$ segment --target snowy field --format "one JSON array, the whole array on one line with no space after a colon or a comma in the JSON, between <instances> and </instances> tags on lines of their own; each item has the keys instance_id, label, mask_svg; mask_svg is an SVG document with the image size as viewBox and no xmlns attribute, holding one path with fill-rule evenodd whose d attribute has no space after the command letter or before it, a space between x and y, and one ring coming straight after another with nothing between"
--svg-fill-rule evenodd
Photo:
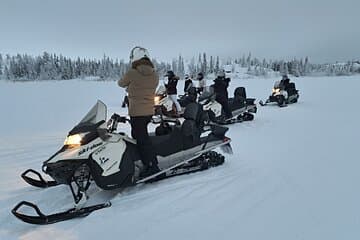
<instances>
[{"instance_id":1,"label":"snowy field","mask_svg":"<svg viewBox=\"0 0 360 240\"><path fill-rule=\"evenodd\" d=\"M69 190L65 185L43 190L29 186L19 177L26 168L40 169L42 162L59 149L67 133L82 117L99 98L108 105L109 114L127 112L120 107L124 91L113 82L99 82L73 81L25 83L14 83L0 82L0 107L1 111L0 138L0 240L17 239L132 239L136 240L163 239L272 239L276 240L303 239L360 239L360 192L358 188L360 180L359 142L360 130L360 112L357 103L359 98L360 76L346 77L296 78L296 84L300 91L300 103L283 108L275 106L260 107L254 121L230 126L228 136L232 138L234 154L227 157L224 165L202 172L181 176L151 184L141 185L121 193L94 190L97 200L112 197L113 207L95 212L83 219L77 219L46 226L29 225L18 220L9 212L21 199L35 202L46 214L70 208L73 201ZM275 79L236 79L231 82L232 87L245 86L249 97L264 99L269 95Z\"/></svg>"}]
</instances>

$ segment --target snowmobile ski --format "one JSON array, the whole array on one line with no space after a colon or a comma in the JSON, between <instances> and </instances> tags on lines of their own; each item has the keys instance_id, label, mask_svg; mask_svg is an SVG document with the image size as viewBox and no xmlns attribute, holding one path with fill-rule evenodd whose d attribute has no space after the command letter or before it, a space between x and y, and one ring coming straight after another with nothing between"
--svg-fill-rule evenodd
<instances>
[{"instance_id":1,"label":"snowmobile ski","mask_svg":"<svg viewBox=\"0 0 360 240\"><path fill-rule=\"evenodd\" d=\"M12 209L12 213L19 219L27 223L41 225L53 224L54 223L72 219L76 218L85 217L94 211L101 209L106 208L111 206L111 202L104 203L86 207L80 208L81 209L72 208L66 211L53 214L49 215L42 213L38 206L32 203L25 201L23 201L18 204ZM24 214L17 211L24 206L26 206L34 209L37 215L33 216Z\"/></svg>"},{"instance_id":2,"label":"snowmobile ski","mask_svg":"<svg viewBox=\"0 0 360 240\"><path fill-rule=\"evenodd\" d=\"M29 169L27 170L21 174L21 176L24 180L24 181L33 186L41 188L46 188L55 186L60 185L55 181L47 181L42 177L40 173L32 169ZM29 173L35 174L38 178L39 179L35 179L33 178L28 176L28 172Z\"/></svg>"}]
</instances>

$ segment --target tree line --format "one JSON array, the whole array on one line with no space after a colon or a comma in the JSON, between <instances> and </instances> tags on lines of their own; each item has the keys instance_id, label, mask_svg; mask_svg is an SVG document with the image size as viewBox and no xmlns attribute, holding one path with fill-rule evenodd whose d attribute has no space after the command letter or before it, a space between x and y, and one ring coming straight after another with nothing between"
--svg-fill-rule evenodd
<instances>
[{"instance_id":1,"label":"tree line","mask_svg":"<svg viewBox=\"0 0 360 240\"><path fill-rule=\"evenodd\" d=\"M130 67L130 63L123 60L113 59L104 55L102 59L87 59L78 57L74 59L55 54L45 52L41 55L37 56L26 55L28 54L4 55L0 54L0 79L29 81L40 80L65 80L91 77L100 80L114 80L119 79ZM356 73L360 73L360 62L354 61L350 61L345 63L325 64L310 64L308 57L301 59L294 59L289 61L279 60L260 60L256 57L252 57L251 53L235 59L220 60L219 56L209 56L205 53L200 53L197 57L193 57L187 62L181 55L170 63L157 61L156 58L152 60L159 74L162 75L168 70L172 70L178 75L183 78L185 74L195 75L200 72L206 75L216 73L226 65L234 67L236 65L247 69L248 75L265 76L271 71L278 72L281 74L291 74L295 76L304 76L317 73L325 75L350 75Z\"/></svg>"}]
</instances>

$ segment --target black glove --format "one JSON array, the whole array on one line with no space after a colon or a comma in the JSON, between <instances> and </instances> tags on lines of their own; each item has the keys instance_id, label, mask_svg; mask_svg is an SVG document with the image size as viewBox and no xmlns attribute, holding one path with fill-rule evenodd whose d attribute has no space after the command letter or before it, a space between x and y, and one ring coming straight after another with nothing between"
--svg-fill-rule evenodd
<instances>
[{"instance_id":1,"label":"black glove","mask_svg":"<svg viewBox=\"0 0 360 240\"><path fill-rule=\"evenodd\" d=\"M127 117L123 117L115 113L114 113L111 118L112 119L119 122L124 123L125 123L127 119L125 118Z\"/></svg>"}]
</instances>

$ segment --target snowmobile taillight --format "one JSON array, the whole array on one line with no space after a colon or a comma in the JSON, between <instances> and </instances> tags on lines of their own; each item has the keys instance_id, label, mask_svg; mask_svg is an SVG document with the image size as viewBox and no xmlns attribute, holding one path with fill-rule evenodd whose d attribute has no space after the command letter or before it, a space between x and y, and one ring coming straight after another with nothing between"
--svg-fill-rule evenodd
<instances>
[{"instance_id":1,"label":"snowmobile taillight","mask_svg":"<svg viewBox=\"0 0 360 240\"><path fill-rule=\"evenodd\" d=\"M224 136L223 142L227 142L231 141L231 138L225 137Z\"/></svg>"}]
</instances>

